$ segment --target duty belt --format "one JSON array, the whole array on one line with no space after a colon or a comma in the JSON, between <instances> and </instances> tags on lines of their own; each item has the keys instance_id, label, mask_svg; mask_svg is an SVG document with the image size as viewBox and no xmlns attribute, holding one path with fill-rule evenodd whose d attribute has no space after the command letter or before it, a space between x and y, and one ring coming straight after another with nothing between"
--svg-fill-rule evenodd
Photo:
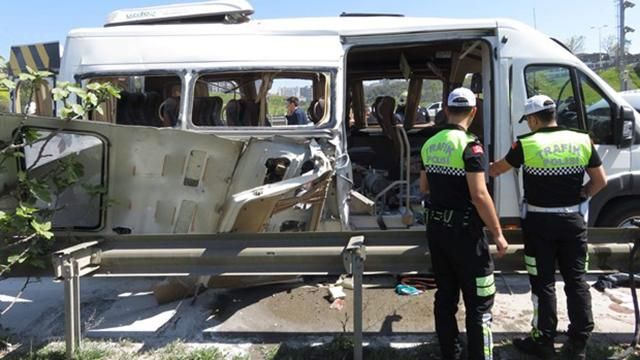
<instances>
[{"instance_id":1,"label":"duty belt","mask_svg":"<svg viewBox=\"0 0 640 360\"><path fill-rule=\"evenodd\" d=\"M546 213L580 213L580 205L569 206L563 207L541 207L527 204L527 212Z\"/></svg>"},{"instance_id":2,"label":"duty belt","mask_svg":"<svg viewBox=\"0 0 640 360\"><path fill-rule=\"evenodd\" d=\"M475 213L470 209L468 209L463 211L459 210L447 209L435 209L425 208L425 216L427 223L430 221L436 222L444 225L448 227L452 227L460 225L467 227L471 222L472 217Z\"/></svg>"}]
</instances>

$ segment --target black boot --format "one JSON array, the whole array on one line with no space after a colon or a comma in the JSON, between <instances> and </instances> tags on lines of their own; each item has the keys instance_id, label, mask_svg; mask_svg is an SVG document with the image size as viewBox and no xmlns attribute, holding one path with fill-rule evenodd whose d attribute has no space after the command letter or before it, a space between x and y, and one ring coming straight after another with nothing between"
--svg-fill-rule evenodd
<instances>
[{"instance_id":1,"label":"black boot","mask_svg":"<svg viewBox=\"0 0 640 360\"><path fill-rule=\"evenodd\" d=\"M570 337L567 341L562 347L561 352L566 359L575 360L586 360L586 343L587 343L585 339L575 338Z\"/></svg>"},{"instance_id":2,"label":"black boot","mask_svg":"<svg viewBox=\"0 0 640 360\"><path fill-rule=\"evenodd\" d=\"M555 354L554 345L552 339L536 338L529 336L528 337L515 339L513 341L514 346L520 351L526 354L532 355L542 359L553 359Z\"/></svg>"},{"instance_id":3,"label":"black boot","mask_svg":"<svg viewBox=\"0 0 640 360\"><path fill-rule=\"evenodd\" d=\"M453 352L450 354L442 354L443 358L443 360L461 360L465 358L464 344L462 342L459 337L454 340Z\"/></svg>"}]
</instances>

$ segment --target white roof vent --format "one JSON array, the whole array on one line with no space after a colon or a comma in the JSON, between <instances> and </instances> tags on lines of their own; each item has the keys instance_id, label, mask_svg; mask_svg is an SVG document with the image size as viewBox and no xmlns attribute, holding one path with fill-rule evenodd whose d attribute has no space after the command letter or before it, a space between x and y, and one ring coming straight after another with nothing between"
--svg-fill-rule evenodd
<instances>
[{"instance_id":1,"label":"white roof vent","mask_svg":"<svg viewBox=\"0 0 640 360\"><path fill-rule=\"evenodd\" d=\"M111 26L145 24L169 24L192 23L240 23L248 21L254 12L252 5L247 0L218 0L214 1L210 1L139 8L116 10L108 15L105 27Z\"/></svg>"}]
</instances>

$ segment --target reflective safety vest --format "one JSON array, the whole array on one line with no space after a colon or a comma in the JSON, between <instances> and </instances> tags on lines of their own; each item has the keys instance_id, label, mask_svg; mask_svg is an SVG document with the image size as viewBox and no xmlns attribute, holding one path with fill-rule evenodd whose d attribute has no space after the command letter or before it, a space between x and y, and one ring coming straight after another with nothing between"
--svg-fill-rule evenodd
<instances>
[{"instance_id":1,"label":"reflective safety vest","mask_svg":"<svg viewBox=\"0 0 640 360\"><path fill-rule=\"evenodd\" d=\"M524 158L524 164L523 171L531 175L542 176L549 176L579 174L584 172L591 156L592 147L590 138L588 134L571 130L559 130L551 132L536 132L519 137L522 146Z\"/></svg>"},{"instance_id":2,"label":"reflective safety vest","mask_svg":"<svg viewBox=\"0 0 640 360\"><path fill-rule=\"evenodd\" d=\"M436 173L454 176L466 176L465 166L463 158L464 151L469 143L477 141L475 136L458 129L446 129L438 132L425 143L421 150L421 157L427 173Z\"/></svg>"}]
</instances>

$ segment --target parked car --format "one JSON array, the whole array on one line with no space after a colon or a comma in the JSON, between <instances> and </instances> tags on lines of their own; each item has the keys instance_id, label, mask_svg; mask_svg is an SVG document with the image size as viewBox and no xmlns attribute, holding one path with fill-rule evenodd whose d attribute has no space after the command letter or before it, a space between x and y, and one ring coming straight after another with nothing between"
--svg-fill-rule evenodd
<instances>
[{"instance_id":1,"label":"parked car","mask_svg":"<svg viewBox=\"0 0 640 360\"><path fill-rule=\"evenodd\" d=\"M427 107L429 118L434 119L438 111L442 110L442 102L434 102Z\"/></svg>"},{"instance_id":2,"label":"parked car","mask_svg":"<svg viewBox=\"0 0 640 360\"><path fill-rule=\"evenodd\" d=\"M626 91L620 92L620 94L624 100L626 100L636 111L640 112L640 90L630 90Z\"/></svg>"}]
</instances>

